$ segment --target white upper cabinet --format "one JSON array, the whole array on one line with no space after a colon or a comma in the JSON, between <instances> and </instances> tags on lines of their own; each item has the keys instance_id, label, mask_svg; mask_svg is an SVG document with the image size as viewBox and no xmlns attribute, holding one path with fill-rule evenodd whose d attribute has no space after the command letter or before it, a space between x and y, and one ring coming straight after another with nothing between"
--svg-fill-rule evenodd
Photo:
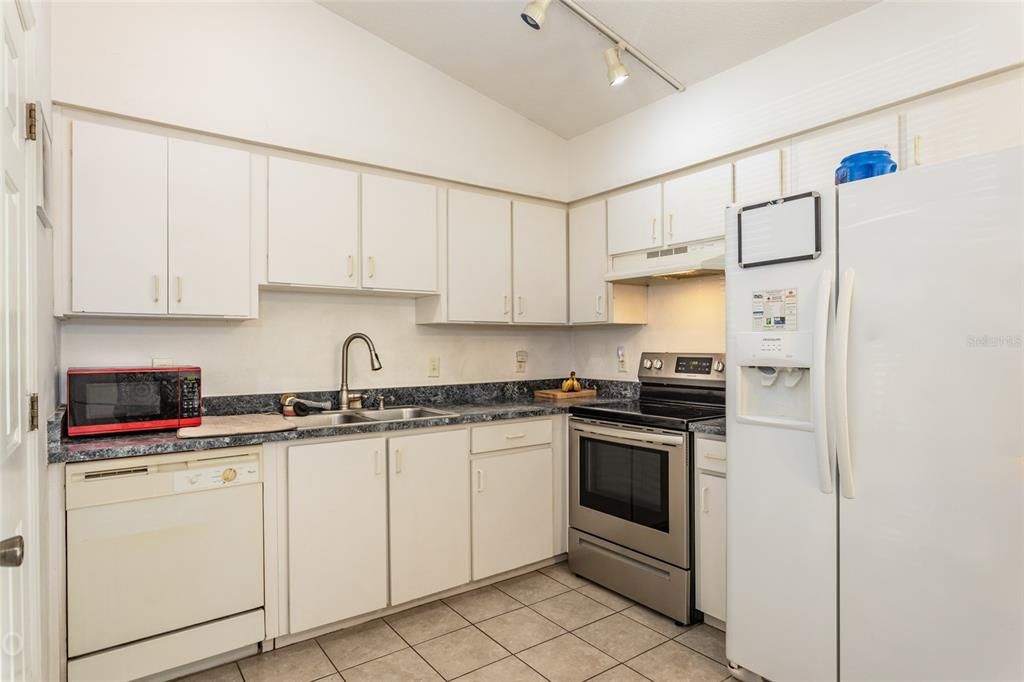
<instances>
[{"instance_id":1,"label":"white upper cabinet","mask_svg":"<svg viewBox=\"0 0 1024 682\"><path fill-rule=\"evenodd\" d=\"M563 324L567 323L567 256L566 211L560 208L517 201L513 201L513 274L515 313L513 320L518 323L542 323Z\"/></svg>"},{"instance_id":2,"label":"white upper cabinet","mask_svg":"<svg viewBox=\"0 0 1024 682\"><path fill-rule=\"evenodd\" d=\"M357 173L330 166L271 157L269 161L268 198L268 280L272 283L327 287L351 288L358 286L358 219L359 177Z\"/></svg>"},{"instance_id":3,"label":"white upper cabinet","mask_svg":"<svg viewBox=\"0 0 1024 682\"><path fill-rule=\"evenodd\" d=\"M361 182L362 212L361 228L363 261L362 274L362 287L367 288L423 292L437 292L437 242L438 226L437 187L424 183L363 173Z\"/></svg>"},{"instance_id":4,"label":"white upper cabinet","mask_svg":"<svg viewBox=\"0 0 1024 682\"><path fill-rule=\"evenodd\" d=\"M72 308L74 312L120 314L167 314L167 137L80 121L72 123L72 161L71 176L73 200L71 204Z\"/></svg>"},{"instance_id":5,"label":"white upper cabinet","mask_svg":"<svg viewBox=\"0 0 1024 682\"><path fill-rule=\"evenodd\" d=\"M171 138L168 142L168 270L170 288L169 313L186 315L250 316L252 295L250 195L250 154L246 151Z\"/></svg>"},{"instance_id":6,"label":"white upper cabinet","mask_svg":"<svg viewBox=\"0 0 1024 682\"><path fill-rule=\"evenodd\" d=\"M607 208L608 254L613 255L657 248L663 245L662 224L662 188L660 184L643 187L607 199Z\"/></svg>"},{"instance_id":7,"label":"white upper cabinet","mask_svg":"<svg viewBox=\"0 0 1024 682\"><path fill-rule=\"evenodd\" d=\"M575 324L607 321L609 287L605 279L608 268L608 254L606 240L606 210L604 201L597 201L574 207L569 212L570 322Z\"/></svg>"},{"instance_id":8,"label":"white upper cabinet","mask_svg":"<svg viewBox=\"0 0 1024 682\"><path fill-rule=\"evenodd\" d=\"M782 168L782 149L774 149L735 161L735 202L742 206L776 199L784 195Z\"/></svg>"},{"instance_id":9,"label":"white upper cabinet","mask_svg":"<svg viewBox=\"0 0 1024 682\"><path fill-rule=\"evenodd\" d=\"M888 150L897 158L899 135L899 122L897 114L883 114L864 120L859 120L794 140L789 157L790 185L787 194L799 194L809 191L828 192L834 185L835 171L844 157L856 152L880 149Z\"/></svg>"},{"instance_id":10,"label":"white upper cabinet","mask_svg":"<svg viewBox=\"0 0 1024 682\"><path fill-rule=\"evenodd\" d=\"M666 246L706 239L724 237L726 207L733 202L733 165L728 163L673 179L664 184L664 230Z\"/></svg>"},{"instance_id":11,"label":"white upper cabinet","mask_svg":"<svg viewBox=\"0 0 1024 682\"><path fill-rule=\"evenodd\" d=\"M512 245L511 240L511 201L506 198L453 189L448 192L448 316L450 321L476 322L507 322L511 320Z\"/></svg>"},{"instance_id":12,"label":"white upper cabinet","mask_svg":"<svg viewBox=\"0 0 1024 682\"><path fill-rule=\"evenodd\" d=\"M907 150L901 168L931 164L998 150L1024 144L1024 78L1019 73L1011 72L927 99L908 108L906 112L906 126Z\"/></svg>"}]
</instances>

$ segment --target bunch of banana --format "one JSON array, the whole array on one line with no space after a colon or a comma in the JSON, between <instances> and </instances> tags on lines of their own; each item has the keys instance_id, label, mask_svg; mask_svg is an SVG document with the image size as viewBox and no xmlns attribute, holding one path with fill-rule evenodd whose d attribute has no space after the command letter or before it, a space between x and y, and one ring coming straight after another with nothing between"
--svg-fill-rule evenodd
<instances>
[{"instance_id":1,"label":"bunch of banana","mask_svg":"<svg viewBox=\"0 0 1024 682\"><path fill-rule=\"evenodd\" d=\"M572 371L569 378L562 382L561 389L564 392L577 392L582 390L582 386L576 377L576 373Z\"/></svg>"}]
</instances>

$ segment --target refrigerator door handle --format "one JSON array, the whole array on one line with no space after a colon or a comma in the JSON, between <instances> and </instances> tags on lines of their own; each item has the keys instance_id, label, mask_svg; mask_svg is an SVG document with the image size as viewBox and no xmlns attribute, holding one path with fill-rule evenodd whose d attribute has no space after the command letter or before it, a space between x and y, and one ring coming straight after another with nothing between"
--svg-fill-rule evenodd
<instances>
[{"instance_id":1,"label":"refrigerator door handle","mask_svg":"<svg viewBox=\"0 0 1024 682\"><path fill-rule=\"evenodd\" d=\"M827 355L830 305L834 274L830 269L821 273L817 295L816 308L817 332L814 337L812 379L812 386L814 413L814 437L818 468L819 488L823 494L833 494L832 464L829 451L827 376Z\"/></svg>"},{"instance_id":2,"label":"refrigerator door handle","mask_svg":"<svg viewBox=\"0 0 1024 682\"><path fill-rule=\"evenodd\" d=\"M849 268L843 271L837 306L835 364L836 362L835 383L836 413L838 417L836 439L840 489L842 496L851 499L855 497L855 488L852 465L850 442L848 408L848 357L854 278L854 270Z\"/></svg>"}]
</instances>

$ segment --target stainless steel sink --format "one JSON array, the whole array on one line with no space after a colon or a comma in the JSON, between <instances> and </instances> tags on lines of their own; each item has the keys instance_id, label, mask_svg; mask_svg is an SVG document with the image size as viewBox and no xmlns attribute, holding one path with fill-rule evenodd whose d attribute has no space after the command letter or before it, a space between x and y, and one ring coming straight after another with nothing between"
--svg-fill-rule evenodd
<instances>
[{"instance_id":1,"label":"stainless steel sink","mask_svg":"<svg viewBox=\"0 0 1024 682\"><path fill-rule=\"evenodd\" d=\"M297 416L289 416L285 417L286 420L296 424L298 429L320 428L350 424L367 423L371 421L356 412L350 411L330 411L301 417Z\"/></svg>"},{"instance_id":2,"label":"stainless steel sink","mask_svg":"<svg viewBox=\"0 0 1024 682\"><path fill-rule=\"evenodd\" d=\"M429 408L418 406L402 406L393 408L377 409L368 409L359 411L358 414L368 419L375 421L394 421L456 416L455 413Z\"/></svg>"}]
</instances>

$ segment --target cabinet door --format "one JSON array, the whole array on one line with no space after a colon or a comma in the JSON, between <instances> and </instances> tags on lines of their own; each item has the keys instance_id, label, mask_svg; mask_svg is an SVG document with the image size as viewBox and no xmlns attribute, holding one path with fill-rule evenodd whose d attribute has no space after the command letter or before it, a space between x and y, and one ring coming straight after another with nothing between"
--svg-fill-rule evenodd
<instances>
[{"instance_id":1,"label":"cabinet door","mask_svg":"<svg viewBox=\"0 0 1024 682\"><path fill-rule=\"evenodd\" d=\"M269 161L268 194L268 280L273 283L349 288L358 287L358 174L334 167L271 157Z\"/></svg>"},{"instance_id":2,"label":"cabinet door","mask_svg":"<svg viewBox=\"0 0 1024 682\"><path fill-rule=\"evenodd\" d=\"M796 194L808 191L829 192L835 183L835 170L843 158L855 152L876 149L885 149L897 156L899 133L898 115L886 114L833 128L795 140L791 148L790 161L790 188L787 194Z\"/></svg>"},{"instance_id":3,"label":"cabinet door","mask_svg":"<svg viewBox=\"0 0 1024 682\"><path fill-rule=\"evenodd\" d=\"M167 313L167 137L74 120L72 124L72 204L71 208L72 270L72 309L77 312L158 314Z\"/></svg>"},{"instance_id":4,"label":"cabinet door","mask_svg":"<svg viewBox=\"0 0 1024 682\"><path fill-rule=\"evenodd\" d=\"M168 270L170 287L169 312L180 314L232 316L249 316L251 311L252 281L251 277L250 154L240 150L170 138L168 145Z\"/></svg>"},{"instance_id":5,"label":"cabinet door","mask_svg":"<svg viewBox=\"0 0 1024 682\"><path fill-rule=\"evenodd\" d=\"M907 109L906 126L908 150L903 167L938 163L1024 144L1024 78L1018 73L1008 73L928 99Z\"/></svg>"},{"instance_id":6,"label":"cabinet door","mask_svg":"<svg viewBox=\"0 0 1024 682\"><path fill-rule=\"evenodd\" d=\"M733 201L733 164L724 164L668 181L664 184L665 244L670 245L725 236L725 209Z\"/></svg>"},{"instance_id":7,"label":"cabinet door","mask_svg":"<svg viewBox=\"0 0 1024 682\"><path fill-rule=\"evenodd\" d=\"M662 245L662 193L661 184L636 189L607 199L608 243L608 251L610 255L657 248Z\"/></svg>"},{"instance_id":8,"label":"cabinet door","mask_svg":"<svg viewBox=\"0 0 1024 682\"><path fill-rule=\"evenodd\" d=\"M522 323L567 323L567 254L566 213L564 209L516 201L513 204L513 288L515 308L514 321Z\"/></svg>"},{"instance_id":9,"label":"cabinet door","mask_svg":"<svg viewBox=\"0 0 1024 682\"><path fill-rule=\"evenodd\" d=\"M466 583L470 581L470 521L468 431L459 430L398 437L389 439L391 603L395 605Z\"/></svg>"},{"instance_id":10,"label":"cabinet door","mask_svg":"<svg viewBox=\"0 0 1024 682\"><path fill-rule=\"evenodd\" d=\"M386 443L383 438L294 446L288 448L288 567L290 632L295 633L382 608L387 607L387 510Z\"/></svg>"},{"instance_id":11,"label":"cabinet door","mask_svg":"<svg viewBox=\"0 0 1024 682\"><path fill-rule=\"evenodd\" d=\"M784 192L782 177L782 149L774 149L736 161L734 166L735 172L735 202L741 205L748 205L775 199L781 197Z\"/></svg>"},{"instance_id":12,"label":"cabinet door","mask_svg":"<svg viewBox=\"0 0 1024 682\"><path fill-rule=\"evenodd\" d=\"M448 295L449 317L452 321L479 322L508 322L511 318L511 201L503 198L453 189L449 190L448 211Z\"/></svg>"},{"instance_id":13,"label":"cabinet door","mask_svg":"<svg viewBox=\"0 0 1024 682\"><path fill-rule=\"evenodd\" d=\"M473 580L480 579L551 557L554 553L553 523L552 448L543 448L524 452L520 451L489 457L476 458L472 463L472 514Z\"/></svg>"},{"instance_id":14,"label":"cabinet door","mask_svg":"<svg viewBox=\"0 0 1024 682\"><path fill-rule=\"evenodd\" d=\"M702 473L699 476L699 499L700 509L699 530L700 560L697 579L701 610L706 614L723 621L726 617L726 478Z\"/></svg>"},{"instance_id":15,"label":"cabinet door","mask_svg":"<svg viewBox=\"0 0 1024 682\"><path fill-rule=\"evenodd\" d=\"M429 292L437 291L437 188L430 184L367 174L363 174L361 183L362 211L361 231L363 260L362 285L366 288Z\"/></svg>"},{"instance_id":16,"label":"cabinet door","mask_svg":"<svg viewBox=\"0 0 1024 682\"><path fill-rule=\"evenodd\" d=\"M569 209L569 229L570 323L582 323L603 322L608 320L608 286L604 278L608 269L608 256L606 236L606 210L604 201L597 201Z\"/></svg>"}]
</instances>

